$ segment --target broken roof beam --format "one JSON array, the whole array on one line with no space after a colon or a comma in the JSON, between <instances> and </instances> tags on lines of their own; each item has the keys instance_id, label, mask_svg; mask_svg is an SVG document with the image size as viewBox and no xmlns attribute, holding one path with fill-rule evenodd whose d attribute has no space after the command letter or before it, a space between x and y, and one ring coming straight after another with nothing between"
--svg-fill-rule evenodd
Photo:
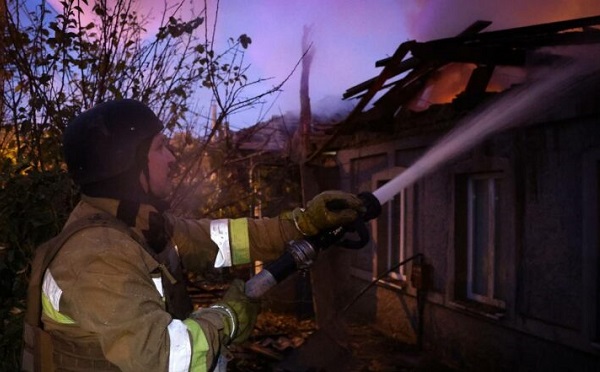
<instances>
[{"instance_id":1,"label":"broken roof beam","mask_svg":"<svg viewBox=\"0 0 600 372\"><path fill-rule=\"evenodd\" d=\"M584 18L534 25L495 31L484 32L471 35L462 35L454 37L439 39L427 42L433 46L437 46L449 43L453 44L460 43L468 44L486 42L504 42L514 44L519 37L530 37L547 35L552 34L556 34L562 31L570 30L580 28L586 28L592 26L600 26L600 16L595 16Z\"/></svg>"},{"instance_id":2,"label":"broken roof beam","mask_svg":"<svg viewBox=\"0 0 600 372\"><path fill-rule=\"evenodd\" d=\"M409 41L401 44L396 50L392 58L398 61L397 65L393 67L385 66L382 72L377 76L346 90L343 96L344 99L351 97L362 91L367 90L376 83L383 85L386 80L407 70L413 68L414 63L415 65L419 61L403 61L404 58L410 50L411 47L416 41Z\"/></svg>"},{"instance_id":3,"label":"broken roof beam","mask_svg":"<svg viewBox=\"0 0 600 372\"><path fill-rule=\"evenodd\" d=\"M415 84L418 84L418 81L427 81L431 73L439 68L443 65L435 61L434 63L428 62L422 62L411 71L407 75L400 79L395 81L390 82L380 88L381 91L388 88L407 89ZM387 92L372 104L377 105L380 100L385 99ZM366 93L362 94L354 98L362 98Z\"/></svg>"},{"instance_id":4,"label":"broken roof beam","mask_svg":"<svg viewBox=\"0 0 600 372\"><path fill-rule=\"evenodd\" d=\"M417 67L421 61L415 58L410 58L406 60L403 60L407 53L410 51L413 55L412 50L414 46L420 44L413 40L413 41L404 42L399 46L393 56L376 61L376 67L390 68L390 77L396 76L410 69ZM356 95L361 92L368 89L381 75L379 77L375 77L348 89L344 94L342 98L346 99ZM460 36L468 36L479 32L489 26L492 22L488 21L478 20L473 23L457 35Z\"/></svg>"},{"instance_id":5,"label":"broken roof beam","mask_svg":"<svg viewBox=\"0 0 600 372\"><path fill-rule=\"evenodd\" d=\"M479 33L493 23L491 21L481 20L477 20L456 36L457 37L474 35Z\"/></svg>"},{"instance_id":6,"label":"broken roof beam","mask_svg":"<svg viewBox=\"0 0 600 372\"><path fill-rule=\"evenodd\" d=\"M389 72L386 81L409 70L411 70L418 66L420 63L419 59L415 58L409 58L409 59L402 61L398 64L394 66L389 66ZM343 95L343 100L354 96L361 92L369 89L375 82L379 77L379 76L368 80L355 86L348 89L346 91Z\"/></svg>"},{"instance_id":7,"label":"broken roof beam","mask_svg":"<svg viewBox=\"0 0 600 372\"><path fill-rule=\"evenodd\" d=\"M419 43L414 46L412 50L413 55L423 60L430 60L444 62L448 63L453 62L458 62L480 64L487 64L517 66L522 66L525 62L526 56L524 50L510 47L474 46L456 45L446 44L442 46L438 45L432 45L428 43Z\"/></svg>"},{"instance_id":8,"label":"broken roof beam","mask_svg":"<svg viewBox=\"0 0 600 372\"><path fill-rule=\"evenodd\" d=\"M467 96L480 96L486 91L496 66L490 65L486 65L484 66L479 66L473 70L465 88L463 93Z\"/></svg>"},{"instance_id":9,"label":"broken roof beam","mask_svg":"<svg viewBox=\"0 0 600 372\"><path fill-rule=\"evenodd\" d=\"M412 81L410 84L403 86L396 85L390 89L378 100L373 105L373 109L380 113L379 119L388 118L386 119L391 119L395 116L397 112L416 96L426 85L428 79L425 78Z\"/></svg>"},{"instance_id":10,"label":"broken roof beam","mask_svg":"<svg viewBox=\"0 0 600 372\"><path fill-rule=\"evenodd\" d=\"M488 27L492 22L488 21L481 20L477 20L457 35L458 36L469 36L477 33ZM376 63L376 67L384 67L389 63L393 61L393 57L389 57L384 59L378 60ZM413 40L413 45L416 44ZM412 44L411 47L412 50Z\"/></svg>"},{"instance_id":11,"label":"broken roof beam","mask_svg":"<svg viewBox=\"0 0 600 372\"><path fill-rule=\"evenodd\" d=\"M419 85L427 81L429 78L432 72L436 70L440 67L440 63L425 63L413 70L403 78L399 80L382 87L382 89L390 88L391 87L399 89L406 89L412 87L410 86ZM386 97L387 93L374 103L375 106L380 101Z\"/></svg>"},{"instance_id":12,"label":"broken roof beam","mask_svg":"<svg viewBox=\"0 0 600 372\"><path fill-rule=\"evenodd\" d=\"M513 37L517 35L535 35L554 34L563 31L581 28L586 28L592 26L600 26L600 16L593 16L584 18L540 24L509 29L489 32L478 34L483 40L488 39L492 39L506 37Z\"/></svg>"},{"instance_id":13,"label":"broken roof beam","mask_svg":"<svg viewBox=\"0 0 600 372\"><path fill-rule=\"evenodd\" d=\"M524 48L531 48L535 47L538 48L549 46L579 45L596 44L600 43L600 30L585 30L587 31L575 32L561 33L550 35L540 36L535 38L531 38L519 40L516 40L515 45Z\"/></svg>"}]
</instances>

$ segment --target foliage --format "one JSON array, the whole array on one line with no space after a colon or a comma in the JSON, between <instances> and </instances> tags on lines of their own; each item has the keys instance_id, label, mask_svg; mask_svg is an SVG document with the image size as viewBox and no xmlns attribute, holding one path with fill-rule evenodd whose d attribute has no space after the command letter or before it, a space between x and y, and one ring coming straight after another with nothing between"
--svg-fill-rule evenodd
<instances>
[{"instance_id":1,"label":"foliage","mask_svg":"<svg viewBox=\"0 0 600 372\"><path fill-rule=\"evenodd\" d=\"M188 165L178 179L171 205L181 214L197 217L224 218L275 216L282 211L297 206L301 198L299 178L299 169L284 152L287 148L267 150L261 143L255 149L247 150L244 145L256 143L249 138L262 130L267 123L261 123L250 129L234 133L220 131L210 141L202 142L187 140L185 135L181 133L173 137L172 144L181 163ZM272 134L266 138L265 142L276 142ZM211 155L206 157L197 157L202 151ZM292 135L283 134L290 143Z\"/></svg>"},{"instance_id":2,"label":"foliage","mask_svg":"<svg viewBox=\"0 0 600 372\"><path fill-rule=\"evenodd\" d=\"M20 347L22 316L25 309L25 303L28 269L35 247L58 233L77 197L76 192L70 180L63 171L56 172L32 172L26 175L18 175L4 181L0 193L0 297L3 301L0 305L0 317L3 321L0 325L0 356L0 371L14 370L20 358Z\"/></svg>"},{"instance_id":3,"label":"foliage","mask_svg":"<svg viewBox=\"0 0 600 372\"><path fill-rule=\"evenodd\" d=\"M164 23L153 38L146 34L144 18L135 11L136 0L116 0L110 9L104 0L87 7L92 14L83 13L88 1L62 1L63 9L56 15L42 2L39 8L31 10L25 1L15 0L9 2L4 58L3 132L12 135L7 147L17 150L14 163L41 169L60 165L61 155L56 149L66 122L83 109L111 98L136 98L150 105L171 130L184 120L197 120L189 110L195 106L194 93L198 87L209 87L216 94L220 93L217 88L225 84L242 90L248 78L241 72L246 69L236 60L251 40L244 34L229 45L223 53L217 54L200 26L204 24L204 17L194 16L187 21L166 10L163 15ZM223 104L223 115L229 115L234 104L228 101L237 99L236 95L216 99Z\"/></svg>"},{"instance_id":4,"label":"foliage","mask_svg":"<svg viewBox=\"0 0 600 372\"><path fill-rule=\"evenodd\" d=\"M56 11L48 6L46 1L7 0L8 10L4 17L0 16L1 37L0 42L0 213L0 289L2 293L1 317L0 370L17 370L21 333L20 326L28 265L35 247L57 233L77 195L65 174L61 147L61 136L66 125L76 114L100 102L121 97L138 99L149 105L163 121L174 138L184 138L178 151L183 154L188 146L188 155L182 158L180 179L194 191L214 173L214 169L201 176L192 165L210 163L217 168L229 163L232 152L228 151L216 162L204 157L215 135L221 131L228 115L257 103L263 97L280 89L282 83L253 97L242 96L245 87L262 83L263 79L249 80L242 56L253 40L247 35L231 38L220 52L213 45L214 32L208 27L206 2L198 12L182 14L183 0L169 6L165 5L156 34L147 32L147 18L135 10L139 0L120 0L108 1L66 0L59 1L62 7ZM196 95L201 88L208 91L220 112L212 122L202 118ZM203 211L214 210L212 206L202 205ZM244 210L242 198L238 209Z\"/></svg>"}]
</instances>

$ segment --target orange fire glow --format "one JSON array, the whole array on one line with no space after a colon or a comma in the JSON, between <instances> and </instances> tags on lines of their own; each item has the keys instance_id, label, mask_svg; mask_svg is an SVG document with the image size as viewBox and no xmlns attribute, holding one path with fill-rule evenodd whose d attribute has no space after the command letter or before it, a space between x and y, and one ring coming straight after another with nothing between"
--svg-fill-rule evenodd
<instances>
[{"instance_id":1,"label":"orange fire glow","mask_svg":"<svg viewBox=\"0 0 600 372\"><path fill-rule=\"evenodd\" d=\"M449 103L460 93L464 91L470 75L476 66L472 64L464 64L454 63L448 65L437 71L435 75L431 77L422 91L411 103L409 107L414 111L421 111L427 109L430 105L435 104Z\"/></svg>"},{"instance_id":2,"label":"orange fire glow","mask_svg":"<svg viewBox=\"0 0 600 372\"><path fill-rule=\"evenodd\" d=\"M453 63L446 66L438 71L434 76L430 78L425 87L409 105L409 109L413 111L423 111L433 104L442 104L449 103L465 90L471 74L476 66L472 64ZM515 67L497 67L494 72L486 89L486 92L500 92L524 80L526 74L524 69Z\"/></svg>"}]
</instances>

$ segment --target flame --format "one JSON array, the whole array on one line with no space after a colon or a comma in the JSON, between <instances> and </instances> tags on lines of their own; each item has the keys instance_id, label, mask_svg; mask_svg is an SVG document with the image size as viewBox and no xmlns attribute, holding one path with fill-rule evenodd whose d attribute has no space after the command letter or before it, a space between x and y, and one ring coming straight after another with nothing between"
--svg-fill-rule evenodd
<instances>
[{"instance_id":1,"label":"flame","mask_svg":"<svg viewBox=\"0 0 600 372\"><path fill-rule=\"evenodd\" d=\"M477 66L473 64L452 63L439 70L434 76L430 78L425 87L407 107L413 111L422 111L434 104L443 104L452 102L457 96L465 90L471 74ZM511 87L513 85L524 81L526 74L525 69L516 67L497 66L486 88L485 92L500 92Z\"/></svg>"},{"instance_id":2,"label":"flame","mask_svg":"<svg viewBox=\"0 0 600 372\"><path fill-rule=\"evenodd\" d=\"M486 92L500 92L511 87L512 85L520 83L524 81L527 74L525 68L506 66L498 66L495 70L487 87Z\"/></svg>"},{"instance_id":3,"label":"flame","mask_svg":"<svg viewBox=\"0 0 600 372\"><path fill-rule=\"evenodd\" d=\"M409 105L409 109L416 111L421 111L426 109L433 104L441 104L450 102L460 93L464 91L470 75L476 66L472 64L466 64L454 63L443 67L434 74L428 81L425 87Z\"/></svg>"},{"instance_id":4,"label":"flame","mask_svg":"<svg viewBox=\"0 0 600 372\"><path fill-rule=\"evenodd\" d=\"M513 4L509 7L496 0L479 1L475 7L473 0L450 0L442 2L433 0L416 0L415 5L410 11L412 16L408 18L407 30L413 39L424 41L448 37L457 34L476 19L492 21L492 25L484 31L492 31L585 17L596 14L600 14L600 1L596 0L530 0ZM449 103L465 88L474 65L449 65L437 75L430 80L422 91L407 107L414 111L423 111L433 104ZM508 88L512 85L523 81L525 76L525 70L512 67L497 67L486 89L487 92L499 92ZM457 12L457 8L465 11Z\"/></svg>"}]
</instances>

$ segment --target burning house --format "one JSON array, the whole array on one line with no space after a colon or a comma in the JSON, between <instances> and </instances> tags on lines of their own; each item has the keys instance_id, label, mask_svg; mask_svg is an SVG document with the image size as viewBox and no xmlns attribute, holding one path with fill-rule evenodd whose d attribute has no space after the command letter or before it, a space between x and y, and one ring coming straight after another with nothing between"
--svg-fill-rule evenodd
<instances>
[{"instance_id":1,"label":"burning house","mask_svg":"<svg viewBox=\"0 0 600 372\"><path fill-rule=\"evenodd\" d=\"M358 251L339 250L327 258L346 268L338 293L338 306L350 305L353 313L372 321L381 331L436 355L450 366L466 371L547 370L600 371L600 67L600 16L489 32L484 32L490 22L477 21L457 36L425 42L409 41L401 44L392 57L377 62L381 74L346 91L344 98L359 98L355 110L317 145L308 162L317 169L324 154L335 157L338 166L329 170L332 177L339 177L339 187L352 192L376 191L399 175L408 174L384 202L382 216L370 222L373 241ZM349 304L348 300L363 288L370 288Z\"/></svg>"}]
</instances>

